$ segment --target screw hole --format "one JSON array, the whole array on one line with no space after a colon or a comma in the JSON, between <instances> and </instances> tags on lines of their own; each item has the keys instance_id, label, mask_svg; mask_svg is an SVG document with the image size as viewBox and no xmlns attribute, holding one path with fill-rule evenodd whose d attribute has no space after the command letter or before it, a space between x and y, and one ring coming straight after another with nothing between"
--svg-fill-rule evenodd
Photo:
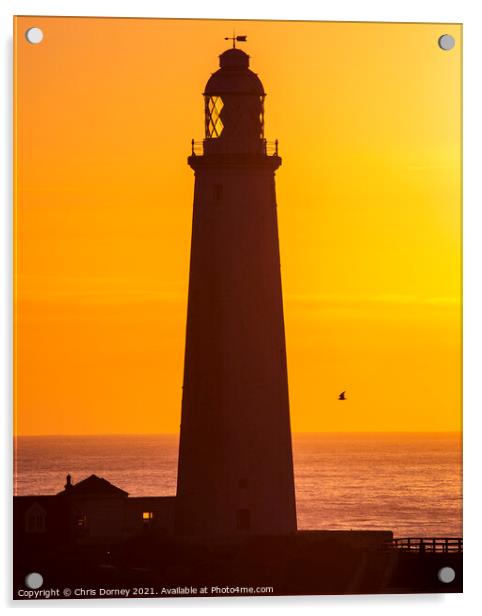
<instances>
[{"instance_id":1,"label":"screw hole","mask_svg":"<svg viewBox=\"0 0 482 616\"><path fill-rule=\"evenodd\" d=\"M455 45L455 41L454 37L448 34L443 34L443 35L439 37L438 42L439 47L444 51L448 51L452 49Z\"/></svg>"},{"instance_id":2,"label":"screw hole","mask_svg":"<svg viewBox=\"0 0 482 616\"><path fill-rule=\"evenodd\" d=\"M43 577L40 573L34 572L32 572L26 576L25 581L27 588L35 590L41 587L43 583Z\"/></svg>"},{"instance_id":3,"label":"screw hole","mask_svg":"<svg viewBox=\"0 0 482 616\"><path fill-rule=\"evenodd\" d=\"M443 583L450 583L454 580L456 575L454 569L451 567L442 567L438 572L438 579Z\"/></svg>"},{"instance_id":4,"label":"screw hole","mask_svg":"<svg viewBox=\"0 0 482 616\"><path fill-rule=\"evenodd\" d=\"M40 28L35 27L31 27L33 28L29 28L25 33L25 36L27 41L32 44L37 44L41 43L44 37L43 32Z\"/></svg>"}]
</instances>

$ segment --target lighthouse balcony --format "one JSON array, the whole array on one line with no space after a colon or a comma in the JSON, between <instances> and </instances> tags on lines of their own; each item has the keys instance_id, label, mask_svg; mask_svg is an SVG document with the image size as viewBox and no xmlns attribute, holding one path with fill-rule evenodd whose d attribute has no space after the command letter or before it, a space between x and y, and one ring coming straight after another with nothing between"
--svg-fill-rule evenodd
<instances>
[{"instance_id":1,"label":"lighthouse balcony","mask_svg":"<svg viewBox=\"0 0 482 616\"><path fill-rule=\"evenodd\" d=\"M203 156L206 154L212 153L211 142L215 143L218 140L214 138L210 139L209 138L202 141L195 141L194 138L191 142L191 156ZM259 143L259 148L257 152L266 156L278 157L278 140L270 141L262 138ZM232 153L238 153L233 151ZM245 152L238 152L243 153Z\"/></svg>"}]
</instances>

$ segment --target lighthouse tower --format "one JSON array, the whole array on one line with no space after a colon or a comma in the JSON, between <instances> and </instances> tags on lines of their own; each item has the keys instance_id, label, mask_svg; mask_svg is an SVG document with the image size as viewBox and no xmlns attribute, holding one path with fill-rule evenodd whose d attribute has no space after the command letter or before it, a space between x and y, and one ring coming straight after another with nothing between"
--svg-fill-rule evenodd
<instances>
[{"instance_id":1,"label":"lighthouse tower","mask_svg":"<svg viewBox=\"0 0 482 616\"><path fill-rule=\"evenodd\" d=\"M186 340L175 523L175 534L205 536L288 533L296 530L296 519L285 343L275 191L275 172L281 164L276 145L269 144L264 137L264 88L258 76L249 69L249 55L234 47L220 54L220 68L209 78L204 91L205 136L201 149L194 144L188 162L195 173L194 201Z\"/></svg>"}]
</instances>

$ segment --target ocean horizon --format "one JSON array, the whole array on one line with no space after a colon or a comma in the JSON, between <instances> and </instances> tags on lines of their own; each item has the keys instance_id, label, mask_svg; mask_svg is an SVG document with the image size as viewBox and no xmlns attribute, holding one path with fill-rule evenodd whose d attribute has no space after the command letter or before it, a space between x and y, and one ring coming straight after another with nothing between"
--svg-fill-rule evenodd
<instances>
[{"instance_id":1,"label":"ocean horizon","mask_svg":"<svg viewBox=\"0 0 482 616\"><path fill-rule=\"evenodd\" d=\"M294 432L292 436L298 529L365 530L392 530L397 537L462 537L462 432ZM67 473L75 483L92 474L100 476L134 496L150 496L175 495L176 489L179 433L162 434L17 436L14 441L14 495L36 495L55 494L63 489Z\"/></svg>"}]
</instances>

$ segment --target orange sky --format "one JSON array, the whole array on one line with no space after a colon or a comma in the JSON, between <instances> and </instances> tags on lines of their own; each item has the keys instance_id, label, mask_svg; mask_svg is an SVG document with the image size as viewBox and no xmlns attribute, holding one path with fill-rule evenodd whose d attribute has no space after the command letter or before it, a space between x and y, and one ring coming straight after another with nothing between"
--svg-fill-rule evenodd
<instances>
[{"instance_id":1,"label":"orange sky","mask_svg":"<svg viewBox=\"0 0 482 616\"><path fill-rule=\"evenodd\" d=\"M176 433L180 418L192 207L194 177L186 162L191 138L203 139L203 89L233 29L249 36L245 48L266 89L266 138L279 140L283 163L276 176L292 426L293 431L457 430L461 428L460 392L460 96L461 26L455 25L312 23L20 17L16 19L15 52L15 194L15 427L17 434ZM41 45L28 45L23 34L30 25L42 27L45 38ZM452 34L458 43L450 53L439 50L436 40L443 32ZM347 390L347 402L336 401L340 390Z\"/></svg>"}]
</instances>

